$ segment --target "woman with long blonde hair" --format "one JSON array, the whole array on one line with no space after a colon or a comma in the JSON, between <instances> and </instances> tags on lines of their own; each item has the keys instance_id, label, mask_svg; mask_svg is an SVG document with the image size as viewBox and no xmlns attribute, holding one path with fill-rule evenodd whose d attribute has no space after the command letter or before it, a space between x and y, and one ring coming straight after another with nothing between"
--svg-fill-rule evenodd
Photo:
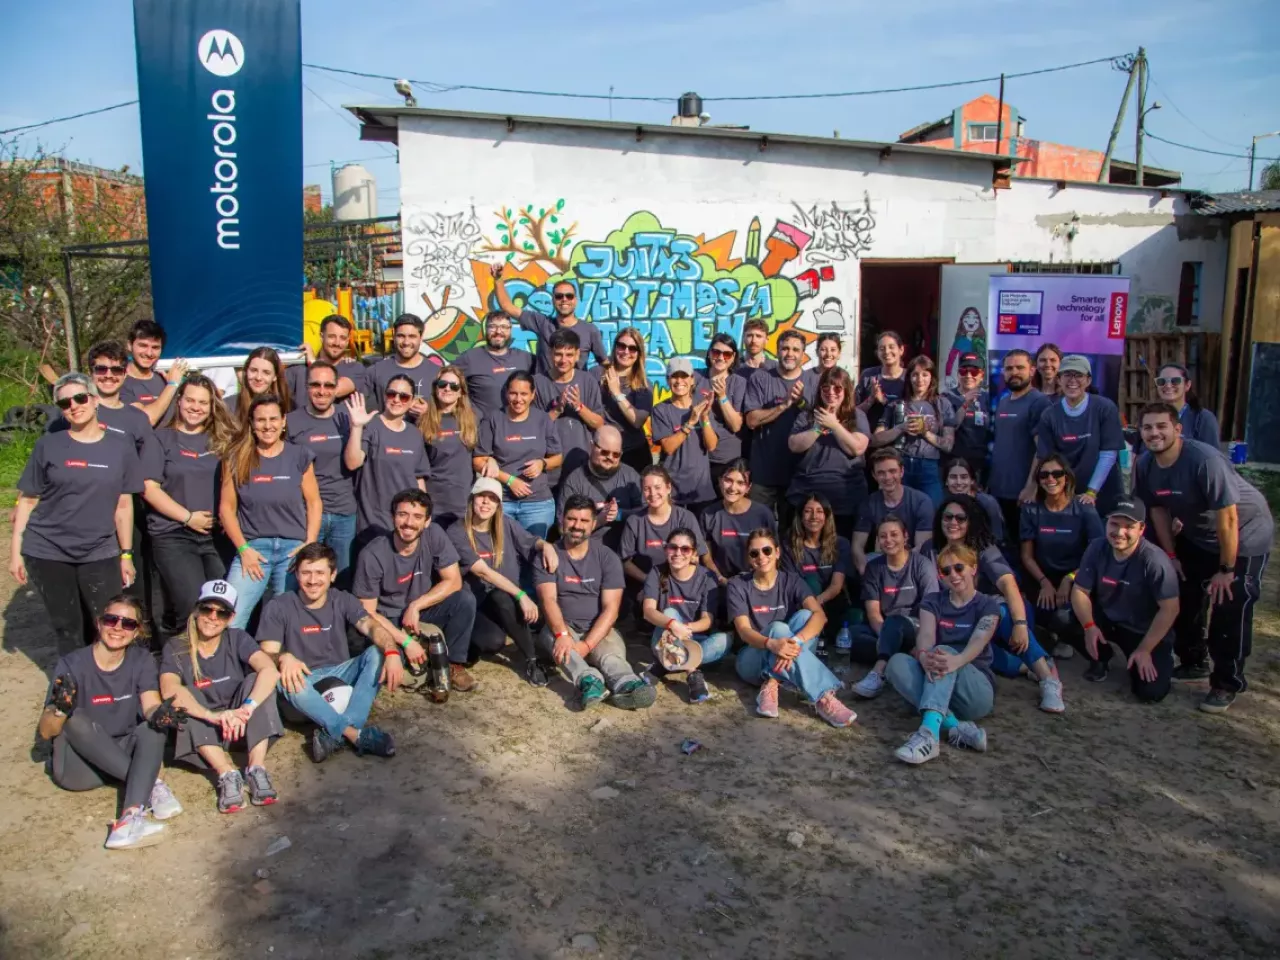
<instances>
[{"instance_id":1,"label":"woman with long blonde hair","mask_svg":"<svg viewBox=\"0 0 1280 960\"><path fill-rule=\"evenodd\" d=\"M617 332L608 362L597 367L604 407L604 420L621 430L623 441L622 461L638 472L653 463L652 454L644 428L652 412L653 404L652 388L647 378L646 367L646 342L640 331L634 327L626 327Z\"/></svg>"},{"instance_id":2,"label":"woman with long blonde hair","mask_svg":"<svg viewBox=\"0 0 1280 960\"><path fill-rule=\"evenodd\" d=\"M465 513L468 495L474 478L473 456L478 434L478 419L471 405L466 377L460 366L450 365L441 369L432 385L432 395L418 421L431 471L430 482L433 506L432 519L447 528Z\"/></svg>"},{"instance_id":3,"label":"woman with long blonde hair","mask_svg":"<svg viewBox=\"0 0 1280 960\"><path fill-rule=\"evenodd\" d=\"M235 418L241 428L247 427L250 403L257 397L271 395L278 397L286 413L292 409L292 398L284 367L278 353L272 348L263 346L255 349L249 353L239 373L240 391L225 399L226 408Z\"/></svg>"}]
</instances>

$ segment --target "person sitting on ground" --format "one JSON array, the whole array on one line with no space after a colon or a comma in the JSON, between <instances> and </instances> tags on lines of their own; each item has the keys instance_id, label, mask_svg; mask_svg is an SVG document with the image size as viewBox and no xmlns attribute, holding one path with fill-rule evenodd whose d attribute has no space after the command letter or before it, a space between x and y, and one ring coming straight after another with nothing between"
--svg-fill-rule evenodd
<instances>
[{"instance_id":1,"label":"person sitting on ground","mask_svg":"<svg viewBox=\"0 0 1280 960\"><path fill-rule=\"evenodd\" d=\"M1054 659L1070 659L1079 640L1079 627L1071 611L1071 591L1075 573L1089 544L1104 537L1105 531L1095 508L1075 498L1075 475L1063 457L1053 453L1041 463L1038 473L1039 490L1036 503L1021 506L1021 561L1029 579L1038 585L1035 612L1036 626L1043 635L1055 637Z\"/></svg>"},{"instance_id":2,"label":"person sitting on ground","mask_svg":"<svg viewBox=\"0 0 1280 960\"><path fill-rule=\"evenodd\" d=\"M276 663L280 674L278 688L290 705L318 726L311 733L308 747L312 762L321 763L348 743L361 755L395 756L394 737L366 721L378 690L384 683L391 692L399 686L403 675L398 629L377 614L370 614L351 594L331 588L336 575L337 556L330 546L312 541L294 555L293 570L298 589L274 597L265 607L255 638ZM331 676L349 689L349 699L340 711L333 706L318 685ZM351 627L373 642L359 657L349 657L346 628ZM419 645L416 656L425 657Z\"/></svg>"},{"instance_id":3,"label":"person sitting on ground","mask_svg":"<svg viewBox=\"0 0 1280 960\"><path fill-rule=\"evenodd\" d=\"M908 764L921 764L938 756L940 735L945 731L950 746L986 752L987 733L975 722L992 712L996 687L992 670L991 641L1000 617L997 598L979 592L976 586L978 555L963 542L945 544L938 556L939 572L946 588L923 599L919 609L919 627L913 654L894 653L885 672L891 686L921 714L921 725L895 753L895 757Z\"/></svg>"},{"instance_id":4,"label":"person sitting on ground","mask_svg":"<svg viewBox=\"0 0 1280 960\"><path fill-rule=\"evenodd\" d=\"M671 531L665 545L666 561L650 571L644 585L642 609L644 619L654 626L651 642L656 668L651 670L656 678L675 672L686 672L690 703L701 703L711 698L701 667L719 661L730 649L730 636L722 631L712 632L714 579L707 569L698 564L696 553L697 536L693 530L682 528Z\"/></svg>"},{"instance_id":5,"label":"person sitting on ground","mask_svg":"<svg viewBox=\"0 0 1280 960\"><path fill-rule=\"evenodd\" d=\"M641 493L647 509L630 517L625 523L619 555L623 559L626 576L637 587L642 586L650 570L665 560L665 543L671 531L678 528L692 529L697 536L699 561L708 552L699 524L692 513L684 507L675 506L672 501L673 485L671 478L662 465L652 465L641 473Z\"/></svg>"},{"instance_id":6,"label":"person sitting on ground","mask_svg":"<svg viewBox=\"0 0 1280 960\"><path fill-rule=\"evenodd\" d=\"M561 539L556 548L558 564L553 572L540 556L533 565L536 590L546 618L540 641L544 651L548 651L579 692L579 707L585 711L611 695L614 705L624 709L649 708L657 697L655 691L638 677L626 659L626 644L615 627L621 605L624 577L619 557L591 539L596 517L596 505L586 497L576 496L566 501L561 519Z\"/></svg>"},{"instance_id":7,"label":"person sitting on ground","mask_svg":"<svg viewBox=\"0 0 1280 960\"><path fill-rule=\"evenodd\" d=\"M977 558L977 589L981 593L998 597L1000 618L992 647L992 667L996 673L1015 678L1028 669L1041 686L1040 710L1051 713L1064 713L1061 679L1052 661L1037 641L1029 625L1025 603L1012 570L991 534L986 514L972 497L949 494L936 517L933 538L919 552L931 562L940 555L942 546L952 543L963 543L973 550Z\"/></svg>"},{"instance_id":8,"label":"person sitting on ground","mask_svg":"<svg viewBox=\"0 0 1280 960\"><path fill-rule=\"evenodd\" d=\"M145 643L136 643L145 632L145 617L137 600L124 594L109 599L97 621L96 642L59 658L38 725L39 737L53 741L48 770L55 785L70 791L87 791L115 782L124 784L122 809L106 841L106 849L127 849L153 845L163 839L164 821L182 812L182 806L160 777L167 732L175 722L171 703L162 708L156 664Z\"/></svg>"},{"instance_id":9,"label":"person sitting on ground","mask_svg":"<svg viewBox=\"0 0 1280 960\"><path fill-rule=\"evenodd\" d=\"M818 716L836 728L851 726L857 716L837 698L842 683L816 656L813 647L827 620L821 606L802 578L777 568L781 550L777 535L770 527L754 530L748 539L748 560L752 570L730 580L727 593L727 613L745 647L737 653L735 667L741 680L760 687L755 710L760 717L775 718L779 716L779 683L785 683L813 703Z\"/></svg>"},{"instance_id":10,"label":"person sitting on ground","mask_svg":"<svg viewBox=\"0 0 1280 960\"><path fill-rule=\"evenodd\" d=\"M391 501L391 524L394 532L369 542L358 556L352 592L368 614L375 614L400 627L396 636L408 661L417 666L427 655L419 639L422 624L439 627L449 652L449 689L464 693L474 692L479 684L467 670L476 611L475 596L463 587L458 554L442 527L431 520L432 498L427 492L412 488L397 493ZM444 702L448 692L432 689L428 694L437 702Z\"/></svg>"},{"instance_id":11,"label":"person sitting on ground","mask_svg":"<svg viewBox=\"0 0 1280 960\"><path fill-rule=\"evenodd\" d=\"M548 656L540 657L536 651L533 629L540 617L540 610L521 584L523 568L531 570L534 560L540 555L546 568L553 573L559 563L555 549L541 538L536 538L503 513L503 486L494 478L482 477L475 480L463 518L447 531L458 555L464 582L474 596L477 610L470 643L476 650L487 653L499 652L509 636L524 657L523 677L533 687L545 687L557 666Z\"/></svg>"},{"instance_id":12,"label":"person sitting on ground","mask_svg":"<svg viewBox=\"0 0 1280 960\"><path fill-rule=\"evenodd\" d=\"M895 655L913 650L919 627L919 609L922 601L939 590L938 574L933 564L910 548L907 528L902 519L890 513L877 528L876 542L880 555L869 561L863 575L861 594L867 619L854 633L851 658L860 663L868 659L867 648L874 649L874 662L871 670L850 689L858 696L867 699L877 697L884 687L884 676L889 660Z\"/></svg>"},{"instance_id":13,"label":"person sitting on ground","mask_svg":"<svg viewBox=\"0 0 1280 960\"><path fill-rule=\"evenodd\" d=\"M945 463L943 469L943 481L947 494L964 494L973 497L987 514L995 541L999 545L1004 544L1006 534L1002 507L994 497L978 489L977 480L970 462L964 459L956 458Z\"/></svg>"},{"instance_id":14,"label":"person sitting on ground","mask_svg":"<svg viewBox=\"0 0 1280 960\"><path fill-rule=\"evenodd\" d=\"M246 784L252 805L274 805L278 796L265 767L269 747L284 733L277 706L276 687L280 674L271 659L246 631L227 627L235 612L237 593L226 580L206 581L188 618L186 633L170 640L163 650L160 668L160 694L189 716L176 735L174 759L201 769L211 768L217 779L217 806L220 813L232 813L244 809ZM242 776L228 752L234 744L241 744L247 752L247 763Z\"/></svg>"},{"instance_id":15,"label":"person sitting on ground","mask_svg":"<svg viewBox=\"0 0 1280 960\"><path fill-rule=\"evenodd\" d=\"M865 547L872 532L890 512L903 520L909 531L911 549L921 547L931 539L935 511L933 502L926 494L903 485L904 468L901 455L895 449L883 448L872 453L870 459L872 474L879 488L865 499L856 521L851 542L854 564L860 575L864 571L868 557Z\"/></svg>"},{"instance_id":16,"label":"person sitting on ground","mask_svg":"<svg viewBox=\"0 0 1280 960\"><path fill-rule=\"evenodd\" d=\"M1106 681L1114 645L1126 656L1131 689L1141 702L1159 702L1167 696L1172 684L1175 625L1179 610L1179 583L1174 565L1156 544L1145 538L1146 508L1141 499L1127 498L1120 501L1106 519L1106 539L1093 542L1084 555L1074 581L1071 597L1072 608L1083 630L1083 652L1091 664L1084 677L1093 682Z\"/></svg>"},{"instance_id":17,"label":"person sitting on ground","mask_svg":"<svg viewBox=\"0 0 1280 960\"><path fill-rule=\"evenodd\" d=\"M847 581L853 574L850 542L836 532L835 517L830 504L823 496L815 493L807 496L799 506L787 537L787 546L782 550L781 569L797 576L806 583L823 609L826 620L821 636L829 653L834 647L836 635L845 625L850 606Z\"/></svg>"},{"instance_id":18,"label":"person sitting on ground","mask_svg":"<svg viewBox=\"0 0 1280 960\"><path fill-rule=\"evenodd\" d=\"M594 433L588 461L577 468L562 475L559 493L560 513L568 497L576 495L585 496L597 505L597 522L593 537L615 551L619 548L625 523L630 517L645 511L639 476L633 468L624 462L623 438L618 428L610 424L604 424Z\"/></svg>"}]
</instances>

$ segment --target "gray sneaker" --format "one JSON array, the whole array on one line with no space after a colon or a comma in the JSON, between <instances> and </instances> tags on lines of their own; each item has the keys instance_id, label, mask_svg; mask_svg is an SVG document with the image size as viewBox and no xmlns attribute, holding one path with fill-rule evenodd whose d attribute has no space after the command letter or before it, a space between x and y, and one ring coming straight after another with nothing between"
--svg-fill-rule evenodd
<instances>
[{"instance_id":1,"label":"gray sneaker","mask_svg":"<svg viewBox=\"0 0 1280 960\"><path fill-rule=\"evenodd\" d=\"M245 786L244 779L238 771L233 770L221 775L217 782L217 805L220 813L232 813L241 810L245 804L244 792Z\"/></svg>"},{"instance_id":2,"label":"gray sneaker","mask_svg":"<svg viewBox=\"0 0 1280 960\"><path fill-rule=\"evenodd\" d=\"M985 731L976 723L969 721L959 721L947 734L949 745L956 748L968 749L978 752L987 752L987 736Z\"/></svg>"},{"instance_id":3,"label":"gray sneaker","mask_svg":"<svg viewBox=\"0 0 1280 960\"><path fill-rule=\"evenodd\" d=\"M906 743L895 751L896 758L903 762L914 765L922 764L938 756L940 752L940 748L937 738L929 731L924 728L920 728L910 736Z\"/></svg>"},{"instance_id":4,"label":"gray sneaker","mask_svg":"<svg viewBox=\"0 0 1280 960\"><path fill-rule=\"evenodd\" d=\"M1070 644L1063 642L1057 642L1053 648L1052 655L1055 660L1067 660L1075 657L1075 650Z\"/></svg>"},{"instance_id":5,"label":"gray sneaker","mask_svg":"<svg viewBox=\"0 0 1280 960\"><path fill-rule=\"evenodd\" d=\"M157 820L166 820L183 813L183 808L169 787L162 780L157 780L154 785L149 798L149 807L153 817Z\"/></svg>"},{"instance_id":6,"label":"gray sneaker","mask_svg":"<svg viewBox=\"0 0 1280 960\"><path fill-rule=\"evenodd\" d=\"M139 807L127 813L113 825L105 844L106 849L132 849L154 845L162 840L165 826L146 817L145 808Z\"/></svg>"},{"instance_id":7,"label":"gray sneaker","mask_svg":"<svg viewBox=\"0 0 1280 960\"><path fill-rule=\"evenodd\" d=\"M885 682L882 674L873 670L851 687L852 692L860 698L871 699L876 697L882 692Z\"/></svg>"},{"instance_id":8,"label":"gray sneaker","mask_svg":"<svg viewBox=\"0 0 1280 960\"><path fill-rule=\"evenodd\" d=\"M245 781L249 791L251 802L255 805L270 805L276 802L278 795L274 788L265 768L261 766L250 766L245 769L244 774Z\"/></svg>"},{"instance_id":9,"label":"gray sneaker","mask_svg":"<svg viewBox=\"0 0 1280 960\"><path fill-rule=\"evenodd\" d=\"M1040 681L1041 697L1039 707L1042 711L1057 714L1065 713L1065 705L1062 694L1063 686L1060 680L1053 678L1047 678Z\"/></svg>"}]
</instances>

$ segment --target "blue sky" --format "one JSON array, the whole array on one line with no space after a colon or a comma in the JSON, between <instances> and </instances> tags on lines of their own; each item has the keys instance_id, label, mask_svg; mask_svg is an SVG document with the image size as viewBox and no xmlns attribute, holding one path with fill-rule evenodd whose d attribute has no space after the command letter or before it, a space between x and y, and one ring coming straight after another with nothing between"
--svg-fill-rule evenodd
<instances>
[{"instance_id":1,"label":"blue sky","mask_svg":"<svg viewBox=\"0 0 1280 960\"><path fill-rule=\"evenodd\" d=\"M706 97L865 89L932 83L1035 69L1145 48L1152 68L1149 98L1164 105L1148 118L1148 131L1173 141L1230 153L1246 153L1252 135L1280 129L1280 4L1273 0L894 0L888 3L863 0L712 0L686 5L623 0L535 5L472 0L463 3L303 0L303 51L307 62L431 81L590 93L673 97L692 89ZM6 55L0 62L0 130L135 98L132 5L121 0L63 0L56 4L17 4L5 14ZM712 122L746 124L757 130L887 141L985 91L996 94L995 83L915 93L831 100L707 103ZM360 160L377 176L381 213L398 212L397 172L392 148L359 142L356 124L341 104L391 102L398 99L387 82L303 70L306 181L321 183L328 197L328 161ZM1027 136L1103 150L1126 77L1104 65L1011 81L1005 96L1027 119ZM136 106L47 128L24 137L82 162L142 170ZM607 119L609 102L457 91L417 91L421 106ZM1148 140L1147 162L1183 171L1186 185L1215 190L1243 189L1247 178L1247 160L1199 153ZM673 107L663 103L614 102L613 118L651 123L668 121ZM1132 160L1134 143L1131 107L1117 156ZM1280 157L1280 137L1260 142L1259 155Z\"/></svg>"}]
</instances>

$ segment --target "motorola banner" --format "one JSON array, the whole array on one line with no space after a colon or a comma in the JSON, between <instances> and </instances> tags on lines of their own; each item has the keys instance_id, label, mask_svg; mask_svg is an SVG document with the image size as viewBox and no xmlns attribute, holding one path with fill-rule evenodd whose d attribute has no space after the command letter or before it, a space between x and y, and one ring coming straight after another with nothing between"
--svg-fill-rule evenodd
<instances>
[{"instance_id":1,"label":"motorola banner","mask_svg":"<svg viewBox=\"0 0 1280 960\"><path fill-rule=\"evenodd\" d=\"M302 341L302 154L300 0L134 0L135 28L152 289L156 318L166 328L168 356L211 357L241 354L259 345L293 348Z\"/></svg>"}]
</instances>

